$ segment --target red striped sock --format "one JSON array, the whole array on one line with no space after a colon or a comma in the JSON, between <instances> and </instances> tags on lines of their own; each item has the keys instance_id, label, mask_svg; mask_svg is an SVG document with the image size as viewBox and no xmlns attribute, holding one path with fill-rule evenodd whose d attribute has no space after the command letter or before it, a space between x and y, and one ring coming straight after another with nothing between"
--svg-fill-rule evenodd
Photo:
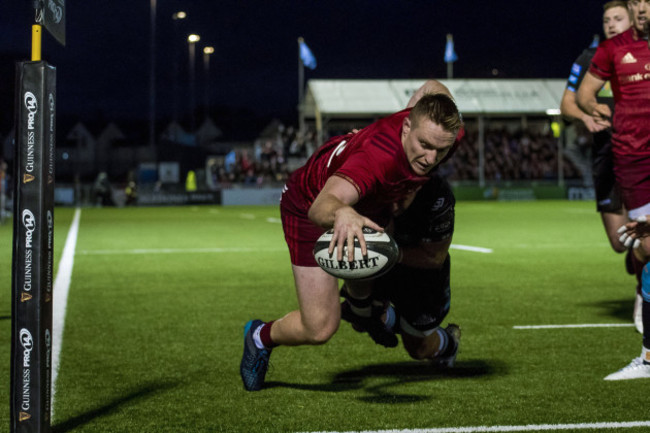
<instances>
[{"instance_id":1,"label":"red striped sock","mask_svg":"<svg viewBox=\"0 0 650 433\"><path fill-rule=\"evenodd\" d=\"M270 349L274 347L279 346L271 339L270 330L271 332L271 327L274 321L264 323L261 328L259 333L261 342L266 348Z\"/></svg>"}]
</instances>

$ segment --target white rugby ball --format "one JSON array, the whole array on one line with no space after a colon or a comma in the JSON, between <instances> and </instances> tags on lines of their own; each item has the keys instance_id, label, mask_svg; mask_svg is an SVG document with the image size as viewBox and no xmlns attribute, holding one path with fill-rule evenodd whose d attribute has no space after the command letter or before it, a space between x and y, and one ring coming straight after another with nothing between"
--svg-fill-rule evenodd
<instances>
[{"instance_id":1,"label":"white rugby ball","mask_svg":"<svg viewBox=\"0 0 650 433\"><path fill-rule=\"evenodd\" d=\"M314 248L314 256L319 266L328 273L338 278L350 280L371 279L384 274L392 268L398 260L399 252L398 246L392 237L385 233L376 231L367 227L363 228L367 251L367 256L363 257L358 239L355 238L354 259L351 263L347 257L347 245L344 249L342 261L337 260L337 247L334 248L333 255L328 253L329 245L334 231L330 230L319 237Z\"/></svg>"}]
</instances>

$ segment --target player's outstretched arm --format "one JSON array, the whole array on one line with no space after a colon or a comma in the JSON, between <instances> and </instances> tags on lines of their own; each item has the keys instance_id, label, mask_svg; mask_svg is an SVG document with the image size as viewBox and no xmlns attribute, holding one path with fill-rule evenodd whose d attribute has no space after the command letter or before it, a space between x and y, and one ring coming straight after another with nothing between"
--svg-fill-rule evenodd
<instances>
[{"instance_id":1,"label":"player's outstretched arm","mask_svg":"<svg viewBox=\"0 0 650 433\"><path fill-rule=\"evenodd\" d=\"M438 81L436 80L428 80L413 94L408 103L406 109L415 106L418 101L426 94L433 94L442 93L448 96L453 99L453 98L448 88Z\"/></svg>"},{"instance_id":2,"label":"player's outstretched arm","mask_svg":"<svg viewBox=\"0 0 650 433\"><path fill-rule=\"evenodd\" d=\"M378 225L372 220L357 213L352 207L359 199L359 195L355 187L349 181L337 176L332 176L328 180L310 208L308 214L310 220L321 227L334 230L329 249L330 255L336 245L337 249L337 260L342 260L343 245L348 245L348 261L354 261L354 239L358 238L363 256L367 254L365 239L363 235L363 227L366 226L378 231L383 231L382 227Z\"/></svg>"},{"instance_id":3,"label":"player's outstretched arm","mask_svg":"<svg viewBox=\"0 0 650 433\"><path fill-rule=\"evenodd\" d=\"M583 123L590 132L597 132L606 129L605 125L598 124L594 118L580 108L576 102L576 93L568 89L565 89L561 102L560 110L562 115L569 120L581 120Z\"/></svg>"}]
</instances>

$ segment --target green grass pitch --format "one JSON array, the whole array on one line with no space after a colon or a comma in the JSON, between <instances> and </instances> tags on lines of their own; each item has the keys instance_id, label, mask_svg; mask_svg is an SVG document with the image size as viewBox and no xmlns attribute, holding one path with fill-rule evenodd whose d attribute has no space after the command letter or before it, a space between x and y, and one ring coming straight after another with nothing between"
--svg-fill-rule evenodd
<instances>
[{"instance_id":1,"label":"green grass pitch","mask_svg":"<svg viewBox=\"0 0 650 433\"><path fill-rule=\"evenodd\" d=\"M631 323L635 279L624 272L623 257L611 251L592 202L541 201L537 202L458 202L454 244L491 248L492 254L452 249L452 308L447 320L461 325L463 333L456 369L443 374L409 358L403 348L384 349L344 324L330 342L320 347L277 348L272 355L266 390L253 393L245 392L239 377L243 325L251 318L275 319L296 307L294 287L277 207L173 207L169 208L83 209L67 309L53 423L55 432L285 432L395 430L447 427L649 421L646 398L650 380L604 382L602 377L622 367L641 352L641 336L631 327L525 330L512 328L518 325L605 323ZM11 291L11 220L0 227L0 279L0 377L6 392L0 393L0 431L8 431ZM74 209L56 208L55 245L58 263ZM624 429L636 433L649 427Z\"/></svg>"}]
</instances>

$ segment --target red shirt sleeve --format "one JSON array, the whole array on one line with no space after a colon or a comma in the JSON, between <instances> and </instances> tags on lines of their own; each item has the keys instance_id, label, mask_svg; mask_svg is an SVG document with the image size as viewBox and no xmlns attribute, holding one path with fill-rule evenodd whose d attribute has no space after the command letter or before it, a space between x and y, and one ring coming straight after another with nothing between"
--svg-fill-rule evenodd
<instances>
[{"instance_id":1,"label":"red shirt sleeve","mask_svg":"<svg viewBox=\"0 0 650 433\"><path fill-rule=\"evenodd\" d=\"M613 68L614 64L610 55L609 45L606 41L600 44L595 53L590 66L589 71L590 72L597 77L605 81L609 81L614 72Z\"/></svg>"},{"instance_id":2,"label":"red shirt sleeve","mask_svg":"<svg viewBox=\"0 0 650 433\"><path fill-rule=\"evenodd\" d=\"M339 176L351 182L355 187L359 193L360 199L374 191L377 187L377 185L385 183L394 170L394 166L399 160L395 154L401 150L401 143L390 143L388 137L382 134L371 138L368 143L358 148L350 154L345 156L345 161L336 171L334 175Z\"/></svg>"}]
</instances>

